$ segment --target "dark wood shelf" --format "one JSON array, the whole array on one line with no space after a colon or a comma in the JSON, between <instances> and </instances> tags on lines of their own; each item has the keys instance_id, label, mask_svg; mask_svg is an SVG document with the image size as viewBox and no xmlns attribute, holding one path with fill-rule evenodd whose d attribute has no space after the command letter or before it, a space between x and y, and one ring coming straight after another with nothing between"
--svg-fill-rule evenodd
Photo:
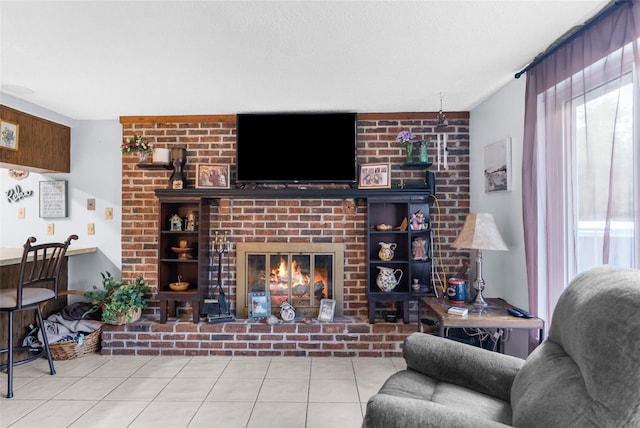
<instances>
[{"instance_id":1,"label":"dark wood shelf","mask_svg":"<svg viewBox=\"0 0 640 428\"><path fill-rule=\"evenodd\" d=\"M400 168L404 170L411 169L425 169L425 170L432 166L432 163L405 163L400 166Z\"/></svg>"},{"instance_id":2,"label":"dark wood shelf","mask_svg":"<svg viewBox=\"0 0 640 428\"><path fill-rule=\"evenodd\" d=\"M296 188L283 186L270 188L262 187L253 188L215 189L196 189L192 188L182 189L155 189L155 195L160 198L174 198L178 197L219 199L226 198L267 199L342 199L348 198L365 199L372 197L405 197L410 196L429 197L429 189L403 188L379 189L357 189L353 188L337 189L333 188L325 189L300 187Z\"/></svg>"},{"instance_id":3,"label":"dark wood shelf","mask_svg":"<svg viewBox=\"0 0 640 428\"><path fill-rule=\"evenodd\" d=\"M141 169L156 170L169 170L173 169L173 168L172 164L168 163L139 163L138 162L137 167Z\"/></svg>"}]
</instances>

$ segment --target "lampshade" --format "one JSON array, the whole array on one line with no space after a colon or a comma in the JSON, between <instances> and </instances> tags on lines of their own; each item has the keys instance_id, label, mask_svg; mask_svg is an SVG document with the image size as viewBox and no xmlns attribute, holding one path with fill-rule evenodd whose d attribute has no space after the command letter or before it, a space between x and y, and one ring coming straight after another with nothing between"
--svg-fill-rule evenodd
<instances>
[{"instance_id":1,"label":"lampshade","mask_svg":"<svg viewBox=\"0 0 640 428\"><path fill-rule=\"evenodd\" d=\"M492 214L486 213L469 213L466 218L464 225L459 235L452 245L453 248L462 249L497 250L508 250L497 228Z\"/></svg>"}]
</instances>

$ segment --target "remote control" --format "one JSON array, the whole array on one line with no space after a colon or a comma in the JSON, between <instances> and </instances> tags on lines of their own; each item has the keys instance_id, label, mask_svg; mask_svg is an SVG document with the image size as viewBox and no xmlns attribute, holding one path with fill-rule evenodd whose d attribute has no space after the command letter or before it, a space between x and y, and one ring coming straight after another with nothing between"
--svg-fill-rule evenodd
<instances>
[{"instance_id":1,"label":"remote control","mask_svg":"<svg viewBox=\"0 0 640 428\"><path fill-rule=\"evenodd\" d=\"M518 311L514 308L509 308L508 311L510 315L521 318L523 317L523 314Z\"/></svg>"},{"instance_id":2,"label":"remote control","mask_svg":"<svg viewBox=\"0 0 640 428\"><path fill-rule=\"evenodd\" d=\"M533 315L530 313L522 309L515 307L513 307L509 309L509 313L510 313L513 315L526 318L533 318ZM514 312L516 312L520 314L521 315L515 315Z\"/></svg>"}]
</instances>

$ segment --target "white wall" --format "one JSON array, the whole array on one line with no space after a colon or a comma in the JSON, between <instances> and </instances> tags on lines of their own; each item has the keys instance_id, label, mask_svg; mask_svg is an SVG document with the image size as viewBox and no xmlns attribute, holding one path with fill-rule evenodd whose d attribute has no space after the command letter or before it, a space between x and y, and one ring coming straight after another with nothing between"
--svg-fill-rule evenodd
<instances>
[{"instance_id":1,"label":"white wall","mask_svg":"<svg viewBox=\"0 0 640 428\"><path fill-rule=\"evenodd\" d=\"M470 208L472 212L485 212L493 214L498 228L509 250L505 251L483 251L483 277L486 282L485 297L501 297L516 306L528 310L528 296L525 261L522 214L522 143L524 128L524 109L526 77L513 80L470 112ZM511 138L512 162L512 191L485 193L483 176L484 156L484 146L501 140L507 137ZM518 356L526 356L526 335L515 331L506 346L506 352Z\"/></svg>"},{"instance_id":2,"label":"white wall","mask_svg":"<svg viewBox=\"0 0 640 428\"><path fill-rule=\"evenodd\" d=\"M122 128L118 121L76 121L2 92L0 102L4 105L35 116L71 127L71 173L30 173L26 179L18 181L9 177L8 169L0 169L0 190L3 196L0 205L0 247L22 247L29 236L35 236L39 242L64 240L71 234L76 234L80 237L71 246L97 247L97 253L69 257L69 288L74 289L90 289L92 285L101 285L100 272L107 270L119 278L121 271L121 186L122 166L119 148L122 136ZM39 203L38 196L39 182L53 179L68 180L68 218L43 219L39 217ZM25 191L33 191L33 195L16 202L8 202L7 191L18 185ZM87 198L96 199L96 211L87 210ZM113 220L105 220L105 207L113 207ZM95 235L88 235L86 226L90 223L95 223ZM47 234L48 223L54 223L55 231L53 236ZM18 208L25 208L25 219L18 219Z\"/></svg>"}]
</instances>

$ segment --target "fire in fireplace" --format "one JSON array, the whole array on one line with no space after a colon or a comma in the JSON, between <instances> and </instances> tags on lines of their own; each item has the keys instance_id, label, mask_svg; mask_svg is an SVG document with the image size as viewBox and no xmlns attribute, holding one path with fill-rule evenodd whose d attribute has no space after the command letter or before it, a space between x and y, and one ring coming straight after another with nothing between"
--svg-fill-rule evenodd
<instances>
[{"instance_id":1,"label":"fire in fireplace","mask_svg":"<svg viewBox=\"0 0 640 428\"><path fill-rule=\"evenodd\" d=\"M282 303L287 302L294 306L297 317L315 318L318 314L321 300L327 298L336 300L335 316L343 316L343 270L344 250L342 244L317 243L306 244L294 243L237 243L237 300L237 316L244 317L248 315L247 301L249 292L270 292L272 313L277 314Z\"/></svg>"}]
</instances>

